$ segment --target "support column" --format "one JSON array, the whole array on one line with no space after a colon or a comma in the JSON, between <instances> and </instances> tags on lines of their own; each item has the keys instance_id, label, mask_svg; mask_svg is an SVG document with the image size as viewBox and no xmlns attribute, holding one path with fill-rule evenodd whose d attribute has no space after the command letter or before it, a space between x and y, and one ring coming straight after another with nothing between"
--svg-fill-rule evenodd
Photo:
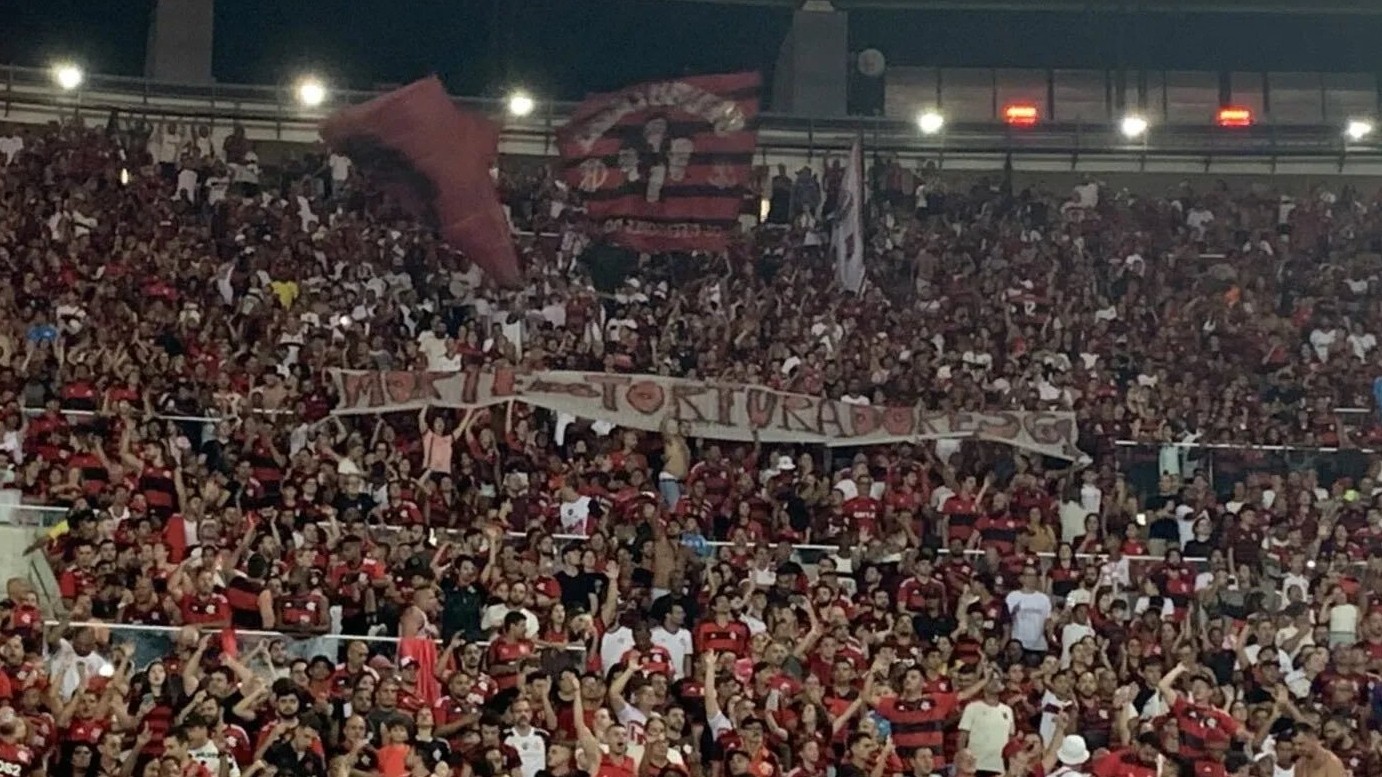
<instances>
[{"instance_id":1,"label":"support column","mask_svg":"<svg viewBox=\"0 0 1382 777\"><path fill-rule=\"evenodd\" d=\"M157 0L156 7L151 17L146 54L145 77L159 81L192 84L208 84L213 81L212 62L214 14L214 0Z\"/></svg>"},{"instance_id":2,"label":"support column","mask_svg":"<svg viewBox=\"0 0 1382 777\"><path fill-rule=\"evenodd\" d=\"M781 46L775 70L772 108L774 112L803 116L826 117L845 116L847 112L849 65L848 30L848 14L836 10L828 0L808 0L794 14L791 27Z\"/></svg>"}]
</instances>

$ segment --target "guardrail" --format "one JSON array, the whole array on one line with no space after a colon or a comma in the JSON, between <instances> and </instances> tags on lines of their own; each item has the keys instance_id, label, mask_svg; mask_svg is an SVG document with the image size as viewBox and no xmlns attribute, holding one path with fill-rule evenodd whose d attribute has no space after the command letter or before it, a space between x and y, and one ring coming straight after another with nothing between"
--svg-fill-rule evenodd
<instances>
[{"instance_id":1,"label":"guardrail","mask_svg":"<svg viewBox=\"0 0 1382 777\"><path fill-rule=\"evenodd\" d=\"M45 516L34 523L20 525L51 526L67 514L67 508L44 505L18 505L17 509L35 516ZM767 543L770 547L785 544L792 548L795 556L803 553L824 555L833 554L841 550L839 544L783 543ZM554 542L562 543L589 540L589 535L564 533L554 533L549 535ZM1126 555L1122 557L1132 562L1160 562L1164 557L1152 555ZM1109 557L1103 553L1075 553L1075 559L1082 561L1103 561ZM739 547L737 542L706 539L705 546L714 549ZM435 533L459 536L471 530L465 528L433 527ZM530 540L533 535L524 532L505 532L506 541ZM1053 561L1057 556L1052 551L1031 554L1044 561ZM1203 557L1190 557L1182 559L1187 563L1198 565L1207 564L1208 559ZM395 532L403 528L396 526L374 526L370 528L388 533ZM963 554L976 557L983 556L985 551L981 549L966 549ZM939 555L950 555L949 548L938 548L935 552Z\"/></svg>"},{"instance_id":2,"label":"guardrail","mask_svg":"<svg viewBox=\"0 0 1382 777\"><path fill-rule=\"evenodd\" d=\"M371 647L371 654L388 656L394 652L401 640L397 637L377 635L331 634L303 637L265 630L238 630L221 632L213 644L221 648L227 639L233 639L238 653L243 657L266 640L282 640L291 659L309 660L322 655L333 662L340 660L343 646L351 642L364 642ZM122 636L122 641L134 650L133 660L136 667L143 668L151 662L174 654L174 637L184 627L112 623L100 621L64 621L48 619L43 622L46 627L60 627L91 628ZM583 644L562 646L540 646L535 655L544 670L554 672L566 667L583 668L587 652ZM466 643L488 648L489 639ZM446 644L439 638L434 641L443 650ZM250 665L251 672L263 666Z\"/></svg>"},{"instance_id":3,"label":"guardrail","mask_svg":"<svg viewBox=\"0 0 1382 777\"><path fill-rule=\"evenodd\" d=\"M1382 174L1382 148L1371 142L1345 142L1340 126L1257 126L1227 131L1214 126L1158 125L1141 141L1128 141L1112 123L1045 123L1017 130L997 122L953 123L934 136L922 136L913 122L874 117L806 118L767 113L761 116L759 139L761 163L801 164L848 149L856 137L862 137L869 152L893 154L908 162L924 162L951 169L992 169L1016 158L1029 170L1079 170L1094 164L1098 170L1114 171L1319 173L1323 171L1364 174ZM331 105L310 109L297 104L286 86L188 85L89 74L82 87L67 93L56 87L48 70L6 67L0 85L0 120L35 123L75 117L93 124L102 123L112 111L152 122L197 121L223 137L232 123L241 125L252 140L317 143L316 127ZM525 119L507 116L499 100L458 98L457 103L504 118L501 150L506 154L548 156L555 152L554 132L571 112L570 103L547 102ZM342 90L332 96L337 105L367 98L376 93ZM1309 170L1295 168L1308 161Z\"/></svg>"}]
</instances>

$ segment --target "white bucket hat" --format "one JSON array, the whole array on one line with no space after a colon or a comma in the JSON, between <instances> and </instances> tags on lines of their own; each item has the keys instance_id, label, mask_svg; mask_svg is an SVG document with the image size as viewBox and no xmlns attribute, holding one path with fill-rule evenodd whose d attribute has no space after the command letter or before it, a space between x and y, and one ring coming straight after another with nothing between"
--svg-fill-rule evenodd
<instances>
[{"instance_id":1,"label":"white bucket hat","mask_svg":"<svg viewBox=\"0 0 1382 777\"><path fill-rule=\"evenodd\" d=\"M1090 756L1085 739L1079 735L1066 735L1063 740L1056 754L1058 761L1062 764L1070 766L1080 766L1089 760Z\"/></svg>"}]
</instances>

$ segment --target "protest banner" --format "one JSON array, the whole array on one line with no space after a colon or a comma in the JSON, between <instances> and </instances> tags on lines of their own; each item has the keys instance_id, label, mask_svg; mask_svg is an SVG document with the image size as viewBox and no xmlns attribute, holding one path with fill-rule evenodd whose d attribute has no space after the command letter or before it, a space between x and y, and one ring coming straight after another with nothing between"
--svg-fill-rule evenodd
<instances>
[{"instance_id":1,"label":"protest banner","mask_svg":"<svg viewBox=\"0 0 1382 777\"><path fill-rule=\"evenodd\" d=\"M391 371L332 371L340 402L334 412L342 415L411 411L424 407L479 408L516 401L562 413L632 429L657 431L668 417L687 425L686 434L710 439L748 441L756 433L763 442L855 446L950 438L972 438L1002 443L1043 455L1070 460L1083 457L1075 445L1077 434L1074 413L1033 411L939 412L917 407L860 406L830 399L778 391L762 386L722 384L646 375L498 369L460 372Z\"/></svg>"}]
</instances>

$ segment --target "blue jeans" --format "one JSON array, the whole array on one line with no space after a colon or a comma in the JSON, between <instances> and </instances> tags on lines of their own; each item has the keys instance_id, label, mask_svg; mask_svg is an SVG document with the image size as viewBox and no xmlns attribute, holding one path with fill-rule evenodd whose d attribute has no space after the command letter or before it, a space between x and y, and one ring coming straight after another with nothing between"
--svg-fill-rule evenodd
<instances>
[{"instance_id":1,"label":"blue jeans","mask_svg":"<svg viewBox=\"0 0 1382 777\"><path fill-rule=\"evenodd\" d=\"M680 481L659 476L658 483L658 490L662 497L664 503L668 509L674 508L681 496L681 485Z\"/></svg>"}]
</instances>

